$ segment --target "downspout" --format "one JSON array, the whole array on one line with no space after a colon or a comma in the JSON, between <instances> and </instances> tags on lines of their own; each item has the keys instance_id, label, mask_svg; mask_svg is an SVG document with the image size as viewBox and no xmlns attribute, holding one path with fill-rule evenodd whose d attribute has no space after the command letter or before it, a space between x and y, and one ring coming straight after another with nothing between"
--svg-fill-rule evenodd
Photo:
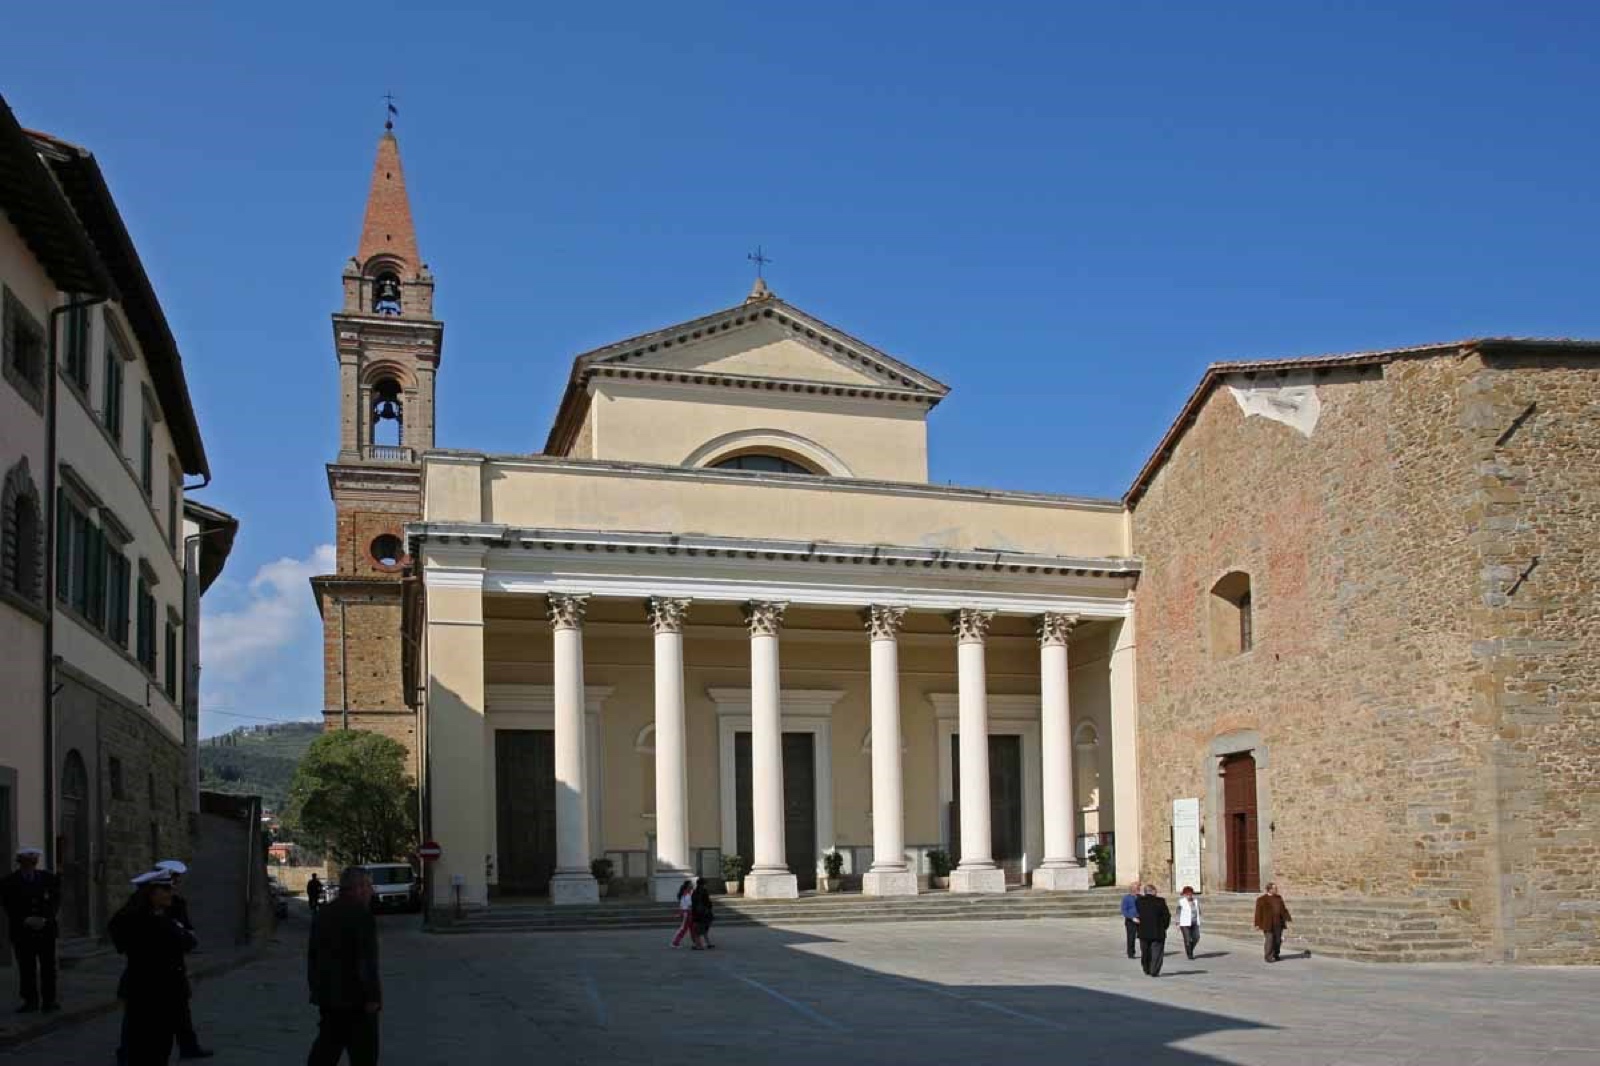
<instances>
[{"instance_id":1,"label":"downspout","mask_svg":"<svg viewBox=\"0 0 1600 1066\"><path fill-rule=\"evenodd\" d=\"M59 370L58 320L67 313L108 302L108 296L94 296L81 300L72 299L51 310L49 317L46 404L45 518L44 589L46 617L42 661L44 703L45 765L44 798L46 867L53 869L57 866L56 821L58 779L57 762L56 668L54 646L55 592L57 577L55 564L58 508L57 493L58 374ZM96 780L100 777L96 745Z\"/></svg>"}]
</instances>

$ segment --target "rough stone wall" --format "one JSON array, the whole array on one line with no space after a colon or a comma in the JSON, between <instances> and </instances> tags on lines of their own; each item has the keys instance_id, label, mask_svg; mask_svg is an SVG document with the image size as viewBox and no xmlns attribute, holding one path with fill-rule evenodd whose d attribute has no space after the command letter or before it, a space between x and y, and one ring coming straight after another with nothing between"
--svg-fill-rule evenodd
<instances>
[{"instance_id":1,"label":"rough stone wall","mask_svg":"<svg viewBox=\"0 0 1600 1066\"><path fill-rule=\"evenodd\" d=\"M416 715L404 702L401 654L401 589L399 580L381 585L365 580L347 584L332 582L323 586L324 660L326 727L334 730L343 727L344 671L348 669L348 693L351 727L381 732L403 743L411 754L413 774L417 766Z\"/></svg>"},{"instance_id":2,"label":"rough stone wall","mask_svg":"<svg viewBox=\"0 0 1600 1066\"><path fill-rule=\"evenodd\" d=\"M1246 416L1226 386L1215 390L1133 511L1134 550L1146 563L1138 592L1141 802L1146 876L1166 875L1172 799L1209 796L1212 739L1237 731L1257 732L1271 757L1261 771L1264 878L1277 878L1294 895L1424 897L1476 927L1483 924L1490 823L1477 800L1489 727L1467 714L1472 688L1471 575L1475 552L1461 518L1470 465L1461 450L1457 392L1472 374L1453 356L1339 371L1312 378L1321 410L1309 436L1281 420ZM1253 650L1227 659L1212 656L1206 636L1207 600L1214 582L1233 569L1250 574L1255 627ZM1213 828L1205 844L1212 890L1223 844Z\"/></svg>"},{"instance_id":3,"label":"rough stone wall","mask_svg":"<svg viewBox=\"0 0 1600 1066\"><path fill-rule=\"evenodd\" d=\"M183 750L144 714L103 697L100 701L101 730L100 769L105 803L102 866L112 908L120 904L131 877L150 869L154 862L170 858L188 861L191 845L184 803L186 763ZM114 757L122 761L122 795L113 794L109 760Z\"/></svg>"},{"instance_id":4,"label":"rough stone wall","mask_svg":"<svg viewBox=\"0 0 1600 1066\"><path fill-rule=\"evenodd\" d=\"M1476 372L1465 386L1462 422L1472 440L1473 480L1466 524L1476 550L1473 657L1480 667L1472 713L1490 723L1493 758L1483 786L1484 801L1498 804L1498 879L1503 891L1496 956L1515 961L1600 962L1600 610L1600 366L1593 357L1497 355L1492 350L1472 363Z\"/></svg>"}]
</instances>

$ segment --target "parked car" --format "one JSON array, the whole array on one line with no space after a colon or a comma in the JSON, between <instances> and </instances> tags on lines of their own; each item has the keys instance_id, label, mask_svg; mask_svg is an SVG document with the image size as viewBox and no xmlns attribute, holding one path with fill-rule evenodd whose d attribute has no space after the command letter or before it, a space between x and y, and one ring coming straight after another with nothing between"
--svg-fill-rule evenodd
<instances>
[{"instance_id":1,"label":"parked car","mask_svg":"<svg viewBox=\"0 0 1600 1066\"><path fill-rule=\"evenodd\" d=\"M288 900L290 893L277 877L269 874L267 878L270 897L271 897L275 916L280 920L288 918Z\"/></svg>"},{"instance_id":2,"label":"parked car","mask_svg":"<svg viewBox=\"0 0 1600 1066\"><path fill-rule=\"evenodd\" d=\"M363 866L371 878L373 887L371 905L374 911L393 910L411 912L420 912L422 908L422 882L408 863L376 863Z\"/></svg>"}]
</instances>

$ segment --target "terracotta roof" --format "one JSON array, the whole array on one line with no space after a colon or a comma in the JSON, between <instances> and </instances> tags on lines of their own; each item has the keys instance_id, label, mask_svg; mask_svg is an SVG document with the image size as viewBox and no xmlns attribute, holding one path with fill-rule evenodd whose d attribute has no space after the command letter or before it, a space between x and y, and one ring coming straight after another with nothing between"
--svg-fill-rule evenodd
<instances>
[{"instance_id":1,"label":"terracotta roof","mask_svg":"<svg viewBox=\"0 0 1600 1066\"><path fill-rule=\"evenodd\" d=\"M140 346L184 472L209 478L209 466L187 388L181 357L163 311L95 157L85 149L42 132L28 131L36 149L55 175L120 292L119 301Z\"/></svg>"},{"instance_id":2,"label":"terracotta roof","mask_svg":"<svg viewBox=\"0 0 1600 1066\"><path fill-rule=\"evenodd\" d=\"M79 295L114 297L117 292L106 268L67 199L38 154L26 131L21 127L4 99L0 96L0 207L58 290Z\"/></svg>"},{"instance_id":3,"label":"terracotta roof","mask_svg":"<svg viewBox=\"0 0 1600 1066\"><path fill-rule=\"evenodd\" d=\"M397 141L392 131L386 130L380 138L366 205L362 232L356 258L364 269L373 256L384 255L392 256L404 262L406 272L415 274L422 266Z\"/></svg>"},{"instance_id":4,"label":"terracotta roof","mask_svg":"<svg viewBox=\"0 0 1600 1066\"><path fill-rule=\"evenodd\" d=\"M1283 373L1299 370L1326 370L1354 366L1382 365L1404 358L1430 357L1472 349L1490 348L1533 351L1578 349L1600 353L1600 341L1563 338L1482 337L1381 350L1282 358L1217 362L1210 365L1124 496L1124 505L1132 509L1170 455L1212 391L1225 377L1242 374Z\"/></svg>"}]
</instances>

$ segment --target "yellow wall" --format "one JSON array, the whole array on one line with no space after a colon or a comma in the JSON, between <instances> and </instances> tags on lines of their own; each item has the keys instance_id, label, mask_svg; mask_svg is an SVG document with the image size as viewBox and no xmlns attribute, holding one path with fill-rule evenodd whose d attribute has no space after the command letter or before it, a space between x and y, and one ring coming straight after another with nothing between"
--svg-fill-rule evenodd
<instances>
[{"instance_id":1,"label":"yellow wall","mask_svg":"<svg viewBox=\"0 0 1600 1066\"><path fill-rule=\"evenodd\" d=\"M907 493L849 488L847 482L778 480L732 476L689 476L673 471L569 466L558 460L532 459L489 460L476 455L428 455L424 468L426 521L488 522L530 528L663 532L965 549L997 549L1079 557L1120 557L1127 554L1121 507L1090 507L1059 500L1043 501L922 489Z\"/></svg>"}]
</instances>

